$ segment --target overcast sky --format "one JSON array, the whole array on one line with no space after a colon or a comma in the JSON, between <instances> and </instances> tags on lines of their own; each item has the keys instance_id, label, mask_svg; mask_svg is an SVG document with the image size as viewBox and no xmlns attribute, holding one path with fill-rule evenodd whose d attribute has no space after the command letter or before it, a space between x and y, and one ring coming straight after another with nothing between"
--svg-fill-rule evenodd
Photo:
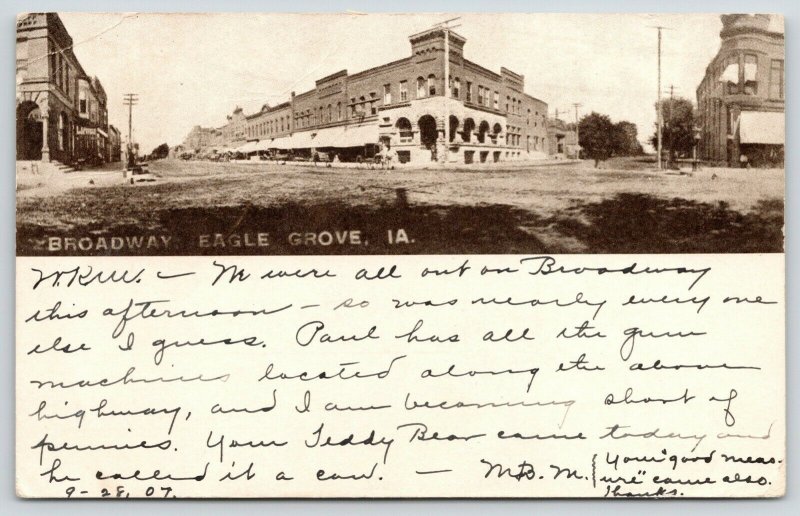
<instances>
[{"instance_id":1,"label":"overcast sky","mask_svg":"<svg viewBox=\"0 0 800 516\"><path fill-rule=\"evenodd\" d=\"M252 14L93 14L62 13L61 17L75 44L75 52L88 74L99 76L109 97L109 121L127 134L127 109L122 105L123 93L138 92L140 101L134 109L134 138L147 153L159 143L179 144L193 125L220 126L237 104L250 114L266 102L274 104L287 100L291 91L301 92L312 88L316 79L345 68L352 73L411 55L407 37L453 15L419 14L262 15ZM568 121L574 119L571 103L582 102L581 113L596 111L637 124L642 142L651 134L655 121L654 103L657 93L656 25L665 26L662 50L662 91L674 84L676 94L695 100L694 91L719 46L720 18L714 14L669 15L595 14L463 14L456 31L467 38L464 57L499 73L501 65L525 76L526 92L548 103L551 116L569 109Z\"/></svg>"}]
</instances>

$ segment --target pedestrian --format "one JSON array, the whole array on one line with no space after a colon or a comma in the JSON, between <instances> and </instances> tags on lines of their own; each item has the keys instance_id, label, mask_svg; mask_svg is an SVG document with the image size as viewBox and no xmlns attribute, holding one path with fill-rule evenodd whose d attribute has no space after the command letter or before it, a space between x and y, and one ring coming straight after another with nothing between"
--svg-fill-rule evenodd
<instances>
[{"instance_id":1,"label":"pedestrian","mask_svg":"<svg viewBox=\"0 0 800 516\"><path fill-rule=\"evenodd\" d=\"M740 157L740 168L749 168L748 158L746 154L741 154Z\"/></svg>"},{"instance_id":2,"label":"pedestrian","mask_svg":"<svg viewBox=\"0 0 800 516\"><path fill-rule=\"evenodd\" d=\"M389 145L387 148L385 155L386 166L387 170L393 169L393 164L396 159L396 151Z\"/></svg>"}]
</instances>

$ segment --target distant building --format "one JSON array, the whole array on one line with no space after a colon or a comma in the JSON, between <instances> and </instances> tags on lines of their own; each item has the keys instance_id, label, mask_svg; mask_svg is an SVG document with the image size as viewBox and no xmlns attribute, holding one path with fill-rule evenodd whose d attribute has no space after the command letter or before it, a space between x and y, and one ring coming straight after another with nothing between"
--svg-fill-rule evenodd
<instances>
[{"instance_id":1,"label":"distant building","mask_svg":"<svg viewBox=\"0 0 800 516\"><path fill-rule=\"evenodd\" d=\"M548 152L549 156L557 159L561 158L574 159L578 159L579 147L577 134L574 127L557 118L549 118L547 124Z\"/></svg>"},{"instance_id":2,"label":"distant building","mask_svg":"<svg viewBox=\"0 0 800 516\"><path fill-rule=\"evenodd\" d=\"M784 152L784 97L785 93L784 72L784 28L781 16L735 14L722 16L721 48L707 68L705 76L696 90L700 136L698 152L701 159L733 166L739 166L744 160L753 165L770 164L782 165Z\"/></svg>"},{"instance_id":3,"label":"distant building","mask_svg":"<svg viewBox=\"0 0 800 516\"><path fill-rule=\"evenodd\" d=\"M108 130L107 97L100 81L85 72L72 50L73 42L57 13L33 13L18 17L16 31L16 82L17 160L55 160L65 163L73 163L79 160L90 162L101 162L107 160Z\"/></svg>"},{"instance_id":4,"label":"distant building","mask_svg":"<svg viewBox=\"0 0 800 516\"><path fill-rule=\"evenodd\" d=\"M525 93L525 78L503 67L498 74L464 58L466 39L454 32L449 32L449 77L445 78L445 30L437 28L410 36L411 56L354 74L343 70L318 79L313 90L291 96L286 102L273 106L264 105L259 112L246 115L237 107L209 145L251 152L278 150L309 154L317 150L326 150L336 154L367 145L389 145L395 150L400 161L424 163L433 161L463 163L537 159L547 158L547 104ZM182 146L190 150L191 132Z\"/></svg>"},{"instance_id":5,"label":"distant building","mask_svg":"<svg viewBox=\"0 0 800 516\"><path fill-rule=\"evenodd\" d=\"M120 132L114 125L109 125L108 138L108 162L116 162L122 160L122 141Z\"/></svg>"}]
</instances>

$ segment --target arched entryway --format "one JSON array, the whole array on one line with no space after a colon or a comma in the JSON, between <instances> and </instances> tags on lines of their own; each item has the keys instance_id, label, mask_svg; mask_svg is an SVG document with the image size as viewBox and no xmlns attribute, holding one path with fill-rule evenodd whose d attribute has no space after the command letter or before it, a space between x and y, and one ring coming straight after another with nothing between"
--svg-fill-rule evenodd
<instances>
[{"instance_id":1,"label":"arched entryway","mask_svg":"<svg viewBox=\"0 0 800 516\"><path fill-rule=\"evenodd\" d=\"M433 116L429 115L425 115L418 119L418 126L420 133L420 143L428 149L435 147L438 136L436 122Z\"/></svg>"},{"instance_id":2,"label":"arched entryway","mask_svg":"<svg viewBox=\"0 0 800 516\"><path fill-rule=\"evenodd\" d=\"M455 140L456 134L458 130L459 125L459 121L457 117L453 115L449 115L449 141L452 142Z\"/></svg>"},{"instance_id":3,"label":"arched entryway","mask_svg":"<svg viewBox=\"0 0 800 516\"><path fill-rule=\"evenodd\" d=\"M17 108L17 122L16 126L17 132L16 138L17 142L17 160L40 160L42 157L43 135L43 127L41 111L36 103L31 101L27 101L20 104Z\"/></svg>"},{"instance_id":4,"label":"arched entryway","mask_svg":"<svg viewBox=\"0 0 800 516\"><path fill-rule=\"evenodd\" d=\"M478 141L481 143L485 143L485 137L489 130L489 124L485 120L480 122L480 124L478 128Z\"/></svg>"},{"instance_id":5,"label":"arched entryway","mask_svg":"<svg viewBox=\"0 0 800 516\"><path fill-rule=\"evenodd\" d=\"M502 131L502 127L499 123L495 123L492 129L492 133L491 136L492 142L496 144L498 139Z\"/></svg>"},{"instance_id":6,"label":"arched entryway","mask_svg":"<svg viewBox=\"0 0 800 516\"><path fill-rule=\"evenodd\" d=\"M468 118L464 120L462 135L464 142L470 142L473 134L475 130L475 123L472 118Z\"/></svg>"}]
</instances>

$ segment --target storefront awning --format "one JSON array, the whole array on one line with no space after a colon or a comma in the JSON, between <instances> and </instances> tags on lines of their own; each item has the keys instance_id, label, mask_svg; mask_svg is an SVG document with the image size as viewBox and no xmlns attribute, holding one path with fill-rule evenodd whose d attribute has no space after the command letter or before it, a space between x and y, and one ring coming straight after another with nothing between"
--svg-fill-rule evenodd
<instances>
[{"instance_id":1,"label":"storefront awning","mask_svg":"<svg viewBox=\"0 0 800 516\"><path fill-rule=\"evenodd\" d=\"M336 127L332 128L328 128L319 130L314 137L312 141L315 148L323 148L336 146L336 142L340 139L344 129L343 127Z\"/></svg>"},{"instance_id":2,"label":"storefront awning","mask_svg":"<svg viewBox=\"0 0 800 516\"><path fill-rule=\"evenodd\" d=\"M784 113L780 112L754 112L744 111L740 113L739 126L740 144L762 144L783 145L785 141L785 120Z\"/></svg>"},{"instance_id":3,"label":"storefront awning","mask_svg":"<svg viewBox=\"0 0 800 516\"><path fill-rule=\"evenodd\" d=\"M352 126L348 126L324 129L319 131L313 140L314 148L336 148L359 147L368 144L376 144L379 139L379 130L378 125L374 125Z\"/></svg>"},{"instance_id":4,"label":"storefront awning","mask_svg":"<svg viewBox=\"0 0 800 516\"><path fill-rule=\"evenodd\" d=\"M290 149L290 137L278 137L280 138L275 138L266 143L268 149L274 149L285 150Z\"/></svg>"},{"instance_id":5,"label":"storefront awning","mask_svg":"<svg viewBox=\"0 0 800 516\"><path fill-rule=\"evenodd\" d=\"M314 146L312 142L313 139L311 130L303 132L295 133L288 138L289 149L301 149L310 148Z\"/></svg>"},{"instance_id":6,"label":"storefront awning","mask_svg":"<svg viewBox=\"0 0 800 516\"><path fill-rule=\"evenodd\" d=\"M264 139L260 140L256 143L255 148L254 150L259 151L265 151L271 148L275 148L271 146L272 140L272 139L267 138L269 139Z\"/></svg>"},{"instance_id":7,"label":"storefront awning","mask_svg":"<svg viewBox=\"0 0 800 516\"><path fill-rule=\"evenodd\" d=\"M257 141L251 141L242 145L236 149L236 152L241 152L239 153L247 154L253 152L254 152L258 149L254 148L256 147Z\"/></svg>"}]
</instances>

